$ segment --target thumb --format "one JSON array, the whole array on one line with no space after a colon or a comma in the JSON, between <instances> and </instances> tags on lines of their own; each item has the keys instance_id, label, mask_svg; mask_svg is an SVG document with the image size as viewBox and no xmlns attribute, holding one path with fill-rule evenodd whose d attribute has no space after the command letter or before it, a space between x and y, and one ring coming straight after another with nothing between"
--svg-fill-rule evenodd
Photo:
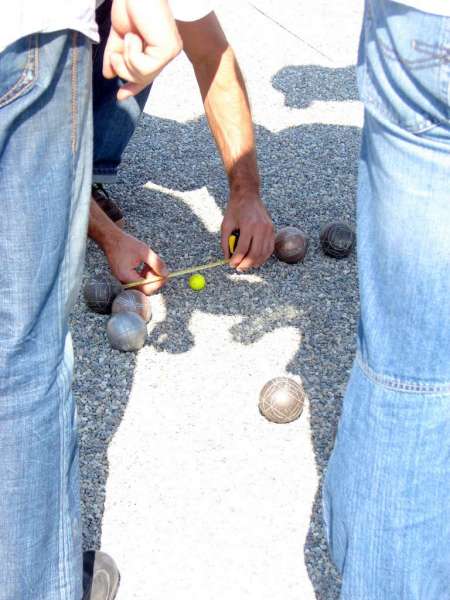
<instances>
[{"instance_id":1,"label":"thumb","mask_svg":"<svg viewBox=\"0 0 450 600\"><path fill-rule=\"evenodd\" d=\"M157 276L166 277L168 276L169 272L165 263L151 248L147 247L145 252L143 252L141 258L151 269Z\"/></svg>"},{"instance_id":2,"label":"thumb","mask_svg":"<svg viewBox=\"0 0 450 600\"><path fill-rule=\"evenodd\" d=\"M113 27L111 27L105 49L103 63L103 74L105 78L110 79L114 78L117 74L113 66L111 58L114 54L123 54L124 48L124 43L123 39L116 31Z\"/></svg>"}]
</instances>

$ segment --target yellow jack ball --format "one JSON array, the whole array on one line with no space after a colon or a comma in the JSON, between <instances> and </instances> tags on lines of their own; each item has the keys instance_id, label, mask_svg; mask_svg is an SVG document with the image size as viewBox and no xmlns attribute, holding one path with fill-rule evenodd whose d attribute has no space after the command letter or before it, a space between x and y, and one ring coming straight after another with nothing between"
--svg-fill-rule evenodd
<instances>
[{"instance_id":1,"label":"yellow jack ball","mask_svg":"<svg viewBox=\"0 0 450 600\"><path fill-rule=\"evenodd\" d=\"M195 291L199 291L203 290L206 285L206 281L203 275L199 274L194 274L189 278L189 282L188 282L191 289Z\"/></svg>"}]
</instances>

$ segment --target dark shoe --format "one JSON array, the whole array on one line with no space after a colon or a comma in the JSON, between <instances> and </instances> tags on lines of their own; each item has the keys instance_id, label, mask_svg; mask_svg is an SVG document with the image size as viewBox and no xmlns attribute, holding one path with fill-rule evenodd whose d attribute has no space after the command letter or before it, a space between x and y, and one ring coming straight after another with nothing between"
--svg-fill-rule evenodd
<instances>
[{"instance_id":1,"label":"dark shoe","mask_svg":"<svg viewBox=\"0 0 450 600\"><path fill-rule=\"evenodd\" d=\"M123 227L124 223L124 217L122 212L118 206L110 197L108 193L104 188L102 184L96 183L92 185L91 193L93 198L97 204L107 215L113 222L120 227Z\"/></svg>"},{"instance_id":2,"label":"dark shoe","mask_svg":"<svg viewBox=\"0 0 450 600\"><path fill-rule=\"evenodd\" d=\"M120 573L115 563L111 557L105 553L100 551L88 551L83 553L83 600L114 600L118 591L120 580Z\"/></svg>"}]
</instances>

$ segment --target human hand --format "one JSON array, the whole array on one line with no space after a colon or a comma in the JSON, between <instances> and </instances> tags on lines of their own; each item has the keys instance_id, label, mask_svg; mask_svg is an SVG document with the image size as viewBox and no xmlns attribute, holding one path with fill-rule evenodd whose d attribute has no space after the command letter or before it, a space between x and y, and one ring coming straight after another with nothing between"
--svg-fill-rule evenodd
<instances>
[{"instance_id":1,"label":"human hand","mask_svg":"<svg viewBox=\"0 0 450 600\"><path fill-rule=\"evenodd\" d=\"M150 84L169 62L178 55L182 48L182 43L174 20L166 0L114 0L111 13L111 28L104 55L103 74L106 78L111 79L117 76L127 81L119 90L117 96L120 101L137 94Z\"/></svg>"},{"instance_id":2,"label":"human hand","mask_svg":"<svg viewBox=\"0 0 450 600\"><path fill-rule=\"evenodd\" d=\"M243 271L253 267L261 266L271 255L274 249L274 227L266 208L258 195L254 193L248 195L240 193L232 194L223 221L221 231L221 245L226 258L230 257L228 239L233 230L239 230L240 234L237 247L230 260L230 265L239 271Z\"/></svg>"},{"instance_id":3,"label":"human hand","mask_svg":"<svg viewBox=\"0 0 450 600\"><path fill-rule=\"evenodd\" d=\"M148 295L156 293L167 281L168 270L164 262L155 252L144 243L132 236L119 230L120 231L105 249L105 253L114 276L123 283L129 283L142 278L163 277L166 279L138 287L143 292ZM144 268L137 272L137 268L144 262Z\"/></svg>"}]
</instances>

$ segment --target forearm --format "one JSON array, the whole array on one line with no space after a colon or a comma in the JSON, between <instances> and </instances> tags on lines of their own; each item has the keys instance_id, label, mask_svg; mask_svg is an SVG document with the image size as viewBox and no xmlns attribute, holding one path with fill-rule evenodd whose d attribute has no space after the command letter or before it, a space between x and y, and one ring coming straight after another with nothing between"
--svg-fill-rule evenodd
<instances>
[{"instance_id":1,"label":"forearm","mask_svg":"<svg viewBox=\"0 0 450 600\"><path fill-rule=\"evenodd\" d=\"M249 102L243 77L232 49L228 46L224 52L215 60L206 60L193 65L202 96L209 125L223 161L229 179L230 189L234 194L241 192L245 194L259 194L259 180L254 133Z\"/></svg>"},{"instance_id":2,"label":"forearm","mask_svg":"<svg viewBox=\"0 0 450 600\"><path fill-rule=\"evenodd\" d=\"M97 204L95 201L91 201L90 207L88 231L89 237L96 242L101 249L106 253L112 244L116 243L122 234L121 230L105 213Z\"/></svg>"},{"instance_id":3,"label":"forearm","mask_svg":"<svg viewBox=\"0 0 450 600\"><path fill-rule=\"evenodd\" d=\"M273 224L260 196L260 185L257 162L254 133L249 102L242 74L235 57L216 15L212 12L202 19L191 23L177 22L184 49L193 66L202 96L210 128L219 150L229 179L230 189L229 202L224 214L221 229L221 244L225 257L229 258L228 238L232 231L238 229L240 233L238 245L230 261L231 265L241 270L261 265L273 252Z\"/></svg>"}]
</instances>

